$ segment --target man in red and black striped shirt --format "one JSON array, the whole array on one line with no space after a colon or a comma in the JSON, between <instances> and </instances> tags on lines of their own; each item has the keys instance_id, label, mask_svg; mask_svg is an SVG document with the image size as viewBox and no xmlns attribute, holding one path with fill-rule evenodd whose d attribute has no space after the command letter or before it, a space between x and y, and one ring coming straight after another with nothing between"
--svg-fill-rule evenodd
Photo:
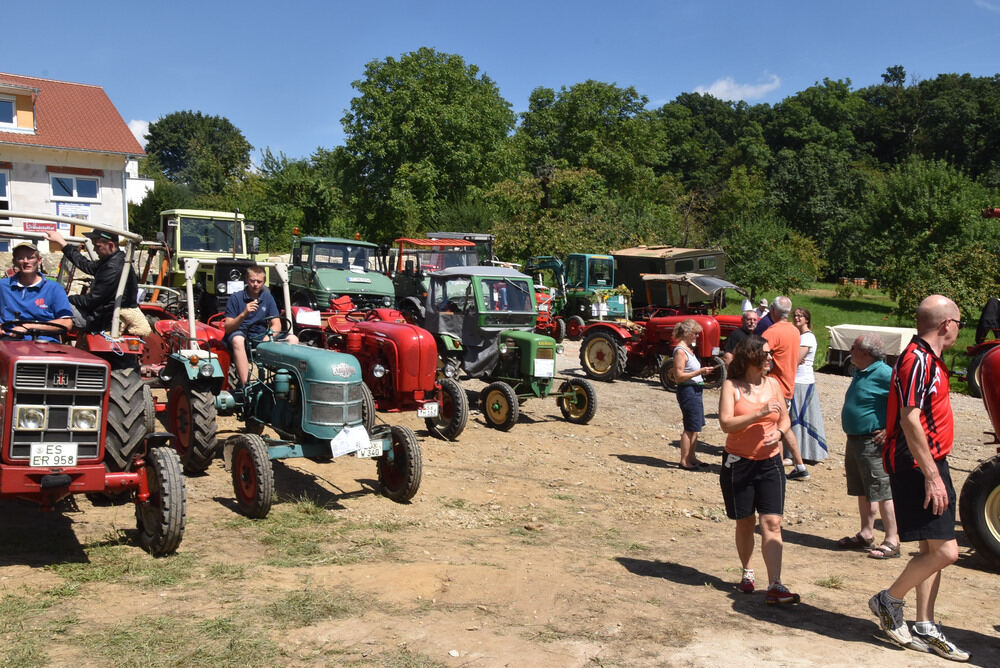
<instances>
[{"instance_id":1,"label":"man in red and black striped shirt","mask_svg":"<svg viewBox=\"0 0 1000 668\"><path fill-rule=\"evenodd\" d=\"M919 541L919 553L909 561L903 571L889 589L876 594L868 603L887 636L897 644L920 651L933 651L946 658L963 661L970 656L947 640L934 622L934 606L943 569L957 560L958 550L955 535L955 494L946 458L952 447L954 428L949 392L948 370L940 355L955 343L961 323L959 309L953 301L941 295L932 295L921 302L916 315L918 333L897 360L891 379L883 460L890 478L896 518L901 541ZM903 599L911 589L916 589L916 622L911 636L903 615Z\"/></svg>"}]
</instances>

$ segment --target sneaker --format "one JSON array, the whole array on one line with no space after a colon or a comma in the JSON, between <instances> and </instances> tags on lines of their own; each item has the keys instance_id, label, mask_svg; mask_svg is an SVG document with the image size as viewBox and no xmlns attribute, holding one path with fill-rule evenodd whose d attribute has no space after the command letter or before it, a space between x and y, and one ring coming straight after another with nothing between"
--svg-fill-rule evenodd
<instances>
[{"instance_id":1,"label":"sneaker","mask_svg":"<svg viewBox=\"0 0 1000 668\"><path fill-rule=\"evenodd\" d=\"M794 604L800 602L800 595L790 592L786 586L779 582L771 585L766 594L765 601L768 604Z\"/></svg>"},{"instance_id":2,"label":"sneaker","mask_svg":"<svg viewBox=\"0 0 1000 668\"><path fill-rule=\"evenodd\" d=\"M794 463L792 459L788 457L784 458L782 463L784 467L788 467L793 466L793 462Z\"/></svg>"},{"instance_id":3,"label":"sneaker","mask_svg":"<svg viewBox=\"0 0 1000 668\"><path fill-rule=\"evenodd\" d=\"M789 480L805 480L810 478L810 473L805 469L794 469L786 474L786 478Z\"/></svg>"},{"instance_id":4,"label":"sneaker","mask_svg":"<svg viewBox=\"0 0 1000 668\"><path fill-rule=\"evenodd\" d=\"M900 646L907 647L913 640L906 625L903 612L904 602L889 602L887 590L883 590L869 599L869 608L878 619L882 630L889 639Z\"/></svg>"},{"instance_id":5,"label":"sneaker","mask_svg":"<svg viewBox=\"0 0 1000 668\"><path fill-rule=\"evenodd\" d=\"M755 586L754 569L743 569L741 582L738 584L737 589L742 592L748 594L753 593Z\"/></svg>"},{"instance_id":6,"label":"sneaker","mask_svg":"<svg viewBox=\"0 0 1000 668\"><path fill-rule=\"evenodd\" d=\"M918 631L916 625L913 626L912 635L914 643L920 643L926 647L925 651L932 651L936 653L940 656L947 659L961 662L968 661L971 655L967 652L960 649L953 643L947 640L941 630L940 625L934 625L933 630L927 633L922 633Z\"/></svg>"}]
</instances>

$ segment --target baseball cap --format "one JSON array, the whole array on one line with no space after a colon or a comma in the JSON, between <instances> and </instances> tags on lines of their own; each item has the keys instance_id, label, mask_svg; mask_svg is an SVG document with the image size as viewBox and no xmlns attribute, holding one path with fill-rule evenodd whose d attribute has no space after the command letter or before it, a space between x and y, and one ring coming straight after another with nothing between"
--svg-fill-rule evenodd
<instances>
[{"instance_id":1,"label":"baseball cap","mask_svg":"<svg viewBox=\"0 0 1000 668\"><path fill-rule=\"evenodd\" d=\"M82 235L94 241L114 241L115 243L119 243L119 238L117 234L110 233L110 232L94 230L95 231L88 232Z\"/></svg>"},{"instance_id":2,"label":"baseball cap","mask_svg":"<svg viewBox=\"0 0 1000 668\"><path fill-rule=\"evenodd\" d=\"M759 303L759 306L762 307L767 307L768 305L768 303L766 299L764 298L762 298Z\"/></svg>"},{"instance_id":3,"label":"baseball cap","mask_svg":"<svg viewBox=\"0 0 1000 668\"><path fill-rule=\"evenodd\" d=\"M33 243L29 241L21 241L16 243L11 250L12 252L15 251L19 248L23 247L27 247L35 251L39 250L37 246Z\"/></svg>"}]
</instances>

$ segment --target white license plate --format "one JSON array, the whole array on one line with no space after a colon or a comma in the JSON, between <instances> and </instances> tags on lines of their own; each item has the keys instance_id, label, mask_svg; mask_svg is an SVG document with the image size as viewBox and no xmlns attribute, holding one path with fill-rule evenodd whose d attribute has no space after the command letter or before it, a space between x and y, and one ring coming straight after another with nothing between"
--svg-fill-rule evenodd
<instances>
[{"instance_id":1,"label":"white license plate","mask_svg":"<svg viewBox=\"0 0 1000 668\"><path fill-rule=\"evenodd\" d=\"M355 455L359 458L369 458L378 457L383 454L383 450L381 441L374 441L376 442L369 441L368 444L357 450Z\"/></svg>"},{"instance_id":2,"label":"white license plate","mask_svg":"<svg viewBox=\"0 0 1000 668\"><path fill-rule=\"evenodd\" d=\"M34 467L67 467L76 466L77 460L78 444L72 443L51 444L39 443L32 443L30 450L30 459L29 466Z\"/></svg>"},{"instance_id":3,"label":"white license plate","mask_svg":"<svg viewBox=\"0 0 1000 668\"><path fill-rule=\"evenodd\" d=\"M355 452L363 448L369 447L371 443L368 433L363 426L359 426L346 427L331 440L331 447L333 456L337 457Z\"/></svg>"},{"instance_id":4,"label":"white license plate","mask_svg":"<svg viewBox=\"0 0 1000 668\"><path fill-rule=\"evenodd\" d=\"M425 404L418 409L417 413L418 417L429 418L438 417L439 409L437 402L431 402Z\"/></svg>"},{"instance_id":5,"label":"white license plate","mask_svg":"<svg viewBox=\"0 0 1000 668\"><path fill-rule=\"evenodd\" d=\"M549 378L554 376L555 366L555 361L546 359L534 359L534 377L542 377Z\"/></svg>"}]
</instances>

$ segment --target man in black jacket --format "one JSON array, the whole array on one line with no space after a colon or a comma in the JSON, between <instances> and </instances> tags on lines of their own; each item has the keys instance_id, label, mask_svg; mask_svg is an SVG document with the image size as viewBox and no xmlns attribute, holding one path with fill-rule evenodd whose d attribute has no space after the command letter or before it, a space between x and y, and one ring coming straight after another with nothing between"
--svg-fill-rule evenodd
<instances>
[{"instance_id":1,"label":"man in black jacket","mask_svg":"<svg viewBox=\"0 0 1000 668\"><path fill-rule=\"evenodd\" d=\"M120 277L127 264L124 252L119 249L119 239L117 235L102 231L93 231L84 235L92 240L98 259L93 261L83 255L76 245L70 245L58 231L50 231L46 233L51 244L62 249L64 256L79 269L93 276L92 284L85 294L70 295L69 299L73 312L73 324L78 329L89 332L98 332L110 329ZM137 281L134 271L128 266L128 277L120 308L137 307Z\"/></svg>"}]
</instances>

